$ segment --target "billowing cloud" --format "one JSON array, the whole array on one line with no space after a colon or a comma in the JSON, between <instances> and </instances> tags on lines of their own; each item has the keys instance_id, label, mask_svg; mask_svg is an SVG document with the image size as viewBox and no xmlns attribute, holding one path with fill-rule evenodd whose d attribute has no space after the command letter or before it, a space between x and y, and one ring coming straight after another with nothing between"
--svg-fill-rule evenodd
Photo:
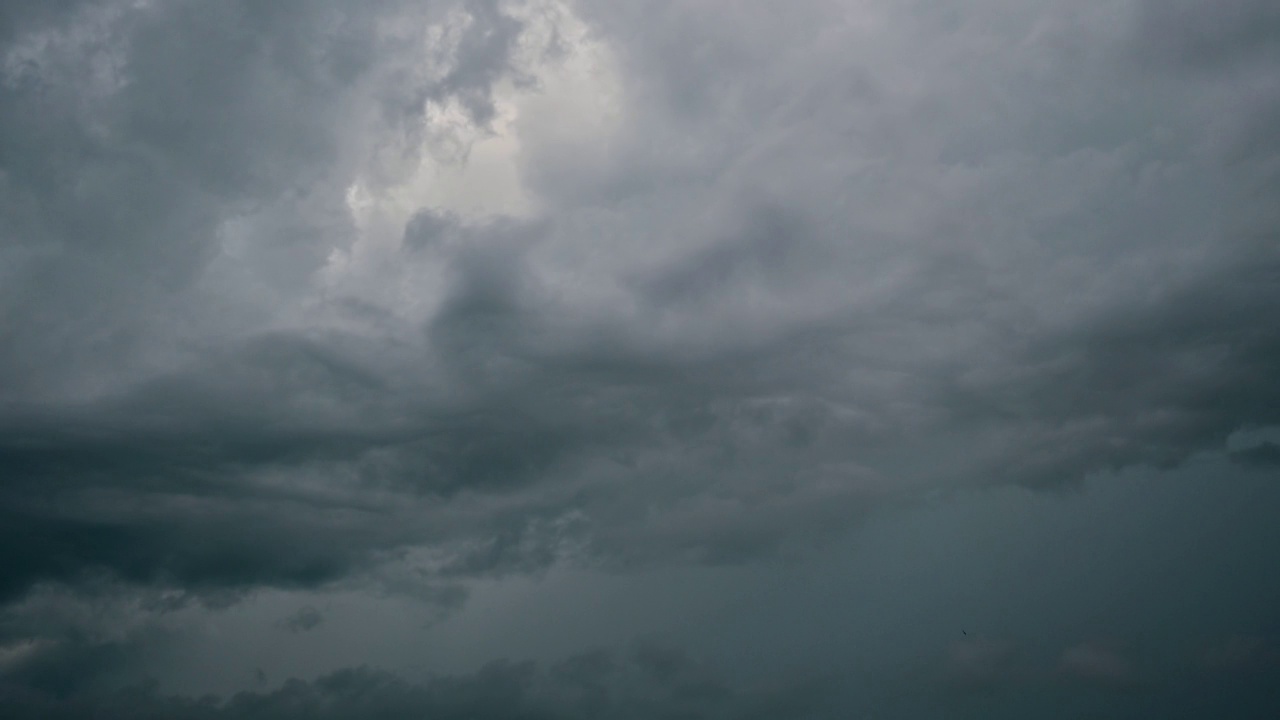
<instances>
[{"instance_id":1,"label":"billowing cloud","mask_svg":"<svg viewBox=\"0 0 1280 720\"><path fill-rule=\"evenodd\" d=\"M629 6L402 5L390 2L358 7L335 3L266 10L237 5L99 3L34 17L5 50L7 320L3 430L7 526L51 549L6 566L6 592L99 566L132 581L246 586L327 582L402 546L444 544L466 549L446 566L473 571L546 564L571 546L608 562L680 555L715 561L749 557L842 524L882 496L985 483L1056 485L1129 464L1173 465L1243 426L1277 422L1272 366L1280 339L1255 322L1277 299L1262 157L1237 162L1237 148L1262 142L1268 107L1246 88L1182 77L1176 67L1146 60L1236 37L1168 26L1193 19L1138 3L1006 14L1000 4L975 3L963 24L891 6L756 8L723 19L665 4L640 23ZM461 182L478 152L474 172L515 172L525 199L487 214L431 188ZM541 116L547 95L570 104L599 93L580 134L564 138ZM1212 72L1259 70L1261 47ZM1219 102L1239 103L1231 124L1210 114ZM670 41L701 36L703 55Z\"/></svg>"},{"instance_id":2,"label":"billowing cloud","mask_svg":"<svg viewBox=\"0 0 1280 720\"><path fill-rule=\"evenodd\" d=\"M1280 48L1274 4L1253 0L1207 3L1107 0L1026 4L977 0L946 8L877 0L738 5L586 0L295 2L81 0L0 8L0 602L16 607L35 593L155 592L223 606L261 590L363 587L416 594L446 610L461 606L470 583L536 575L560 564L618 572L670 564L743 565L819 546L881 506L983 486L1062 488L1133 467L1175 468L1226 445L1233 432L1280 426L1280 326L1265 321L1280 305ZM986 677L1013 663L1006 647L957 645L957 672ZM1113 676L1124 658L1082 645L1060 659L1070 676ZM1240 465L1271 469L1276 445L1230 450ZM8 654L53 635L14 630Z\"/></svg>"}]
</instances>

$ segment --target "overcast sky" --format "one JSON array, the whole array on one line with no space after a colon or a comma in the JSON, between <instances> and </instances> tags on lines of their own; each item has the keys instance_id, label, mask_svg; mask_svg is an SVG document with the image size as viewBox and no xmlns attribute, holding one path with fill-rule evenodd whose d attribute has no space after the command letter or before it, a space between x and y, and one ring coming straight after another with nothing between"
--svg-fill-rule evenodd
<instances>
[{"instance_id":1,"label":"overcast sky","mask_svg":"<svg viewBox=\"0 0 1280 720\"><path fill-rule=\"evenodd\" d=\"M0 703L7 718L203 718L1280 718L1280 5L1273 0L670 0L0 0Z\"/></svg>"}]
</instances>

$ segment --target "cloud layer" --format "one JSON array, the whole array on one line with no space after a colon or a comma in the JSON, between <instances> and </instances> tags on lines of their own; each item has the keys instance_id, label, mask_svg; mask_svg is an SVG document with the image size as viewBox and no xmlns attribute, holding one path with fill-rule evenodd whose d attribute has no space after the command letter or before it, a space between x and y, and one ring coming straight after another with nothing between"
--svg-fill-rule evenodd
<instances>
[{"instance_id":1,"label":"cloud layer","mask_svg":"<svg viewBox=\"0 0 1280 720\"><path fill-rule=\"evenodd\" d=\"M870 0L733 6L668 2L518 2L81 0L0 8L0 604L57 586L79 596L125 587L224 604L263 588L381 587L455 608L476 579L533 575L560 564L619 571L672 563L740 565L816 547L885 505L983 486L1060 489L1131 467L1173 468L1245 431L1280 425L1280 325L1266 321L1280 305L1280 14L1263 0L1204 3L1129 0L1023 3L971 0L952 6ZM275 706L338 703L351 684L391 682L358 673L182 713L273 715ZM1084 645L1062 656L1064 674L1119 675L1120 659ZM960 664L983 677L1009 658L989 646L960 648ZM1231 450L1241 467L1274 469L1275 442ZM322 621L315 608L282 622L301 633Z\"/></svg>"}]
</instances>

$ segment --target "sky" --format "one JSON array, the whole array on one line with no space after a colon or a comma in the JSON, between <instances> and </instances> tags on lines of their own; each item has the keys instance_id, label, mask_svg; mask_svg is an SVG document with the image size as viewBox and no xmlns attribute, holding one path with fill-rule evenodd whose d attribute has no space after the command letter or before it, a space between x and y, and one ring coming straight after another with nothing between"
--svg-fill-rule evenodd
<instances>
[{"instance_id":1,"label":"sky","mask_svg":"<svg viewBox=\"0 0 1280 720\"><path fill-rule=\"evenodd\" d=\"M1274 718L1280 715L1280 187L1280 6L1271 0L797 0L788 3L715 0L0 0L0 705L11 718L522 718Z\"/></svg>"}]
</instances>

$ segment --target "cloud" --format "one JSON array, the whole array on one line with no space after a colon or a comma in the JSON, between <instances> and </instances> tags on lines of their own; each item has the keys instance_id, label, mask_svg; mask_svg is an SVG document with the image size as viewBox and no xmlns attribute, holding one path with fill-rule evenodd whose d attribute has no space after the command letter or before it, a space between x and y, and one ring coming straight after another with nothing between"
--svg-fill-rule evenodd
<instances>
[{"instance_id":1,"label":"cloud","mask_svg":"<svg viewBox=\"0 0 1280 720\"><path fill-rule=\"evenodd\" d=\"M66 3L0 14L0 558L0 601L13 603L47 583L89 587L104 576L139 587L222 598L264 587L311 588L382 580L455 606L467 582L572 563L623 570L654 563L740 564L825 541L883 502L990 484L1056 488L1132 466L1172 467L1223 444L1235 429L1280 424L1280 332L1263 322L1280 302L1276 251L1277 74L1266 4L969 3L954 12L887 2L763 5L726 14L678 3L369 3ZM1087 644L1061 657L1067 676L1115 679L1124 658ZM982 677L1010 662L994 648L963 647L957 662ZM305 683L291 690L304 706L339 692Z\"/></svg>"},{"instance_id":2,"label":"cloud","mask_svg":"<svg viewBox=\"0 0 1280 720\"><path fill-rule=\"evenodd\" d=\"M1229 456L1234 463L1248 467L1269 468L1280 464L1280 445L1270 441L1266 441L1247 448L1230 451Z\"/></svg>"},{"instance_id":3,"label":"cloud","mask_svg":"<svg viewBox=\"0 0 1280 720\"><path fill-rule=\"evenodd\" d=\"M289 616L281 620L278 625L293 633L307 632L321 625L324 621L324 617L316 608L309 606L304 606Z\"/></svg>"},{"instance_id":4,"label":"cloud","mask_svg":"<svg viewBox=\"0 0 1280 720\"><path fill-rule=\"evenodd\" d=\"M1145 2L1141 4L1141 24L1143 36L1160 59L1177 61L1191 66L1218 69L1229 68L1242 62L1274 60L1280 48L1275 35L1280 26L1280 15L1272 4L1258 0L1231 0L1211 8L1204 7L1192 2Z\"/></svg>"},{"instance_id":5,"label":"cloud","mask_svg":"<svg viewBox=\"0 0 1280 720\"><path fill-rule=\"evenodd\" d=\"M243 692L223 702L160 694L154 687L141 686L110 693L62 697L7 683L0 685L0 697L15 718L38 717L61 718L90 712L96 717L244 718L464 717L473 718L635 718L656 716L722 718L792 717L813 717L821 698L811 687L743 692L731 689L714 680L697 677L696 663L677 651L644 644L622 655L597 650L543 667L530 662L494 661L470 675L434 677L418 682L366 667L345 669L308 682L292 678L273 691Z\"/></svg>"}]
</instances>

